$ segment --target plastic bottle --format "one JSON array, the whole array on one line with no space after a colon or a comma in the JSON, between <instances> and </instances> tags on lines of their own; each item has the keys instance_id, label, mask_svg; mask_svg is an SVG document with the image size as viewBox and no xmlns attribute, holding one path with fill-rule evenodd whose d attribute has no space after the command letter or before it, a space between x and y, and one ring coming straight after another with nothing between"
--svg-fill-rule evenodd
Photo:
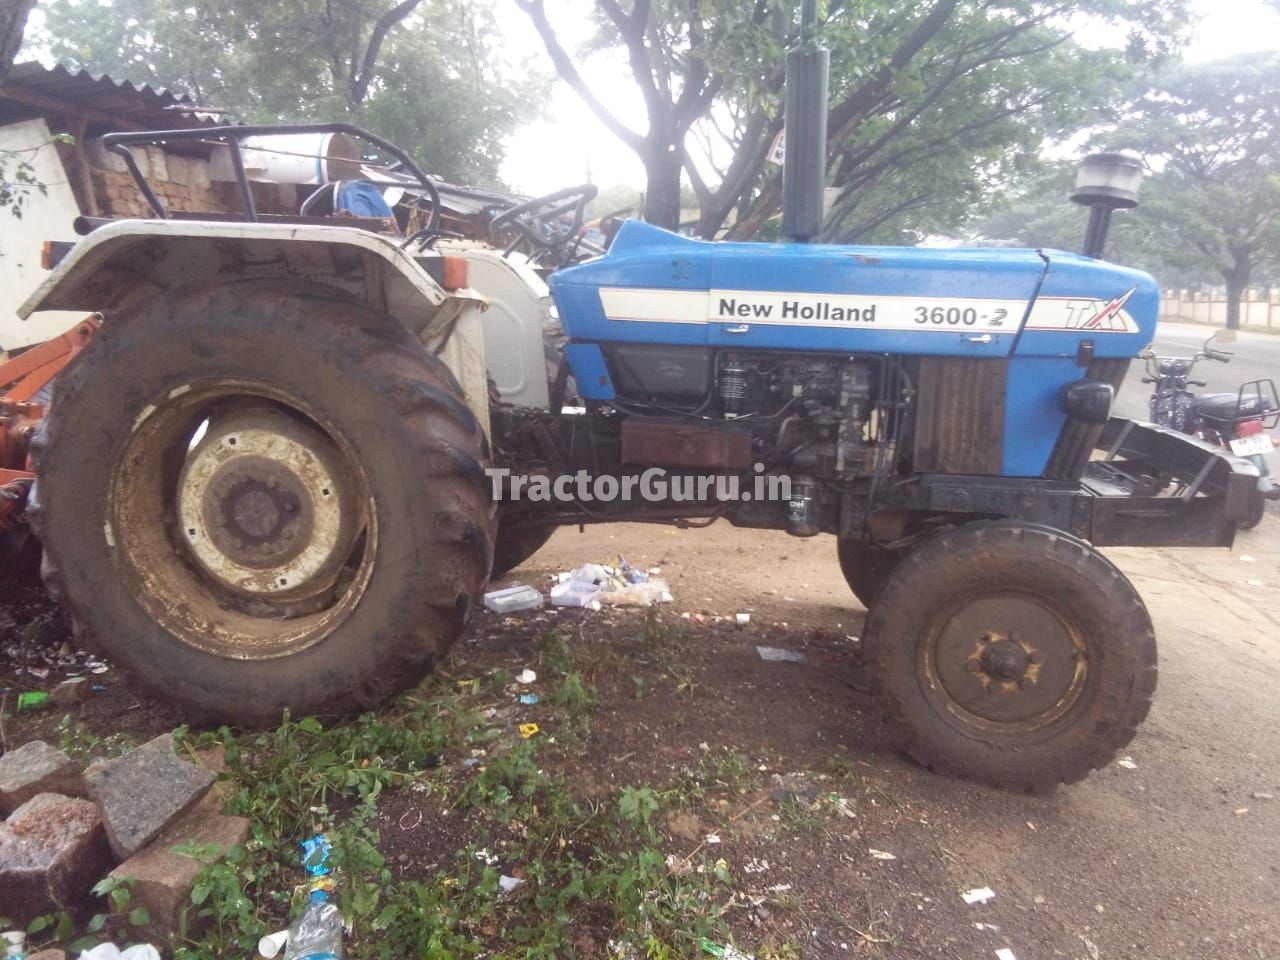
<instances>
[{"instance_id":1,"label":"plastic bottle","mask_svg":"<svg viewBox=\"0 0 1280 960\"><path fill-rule=\"evenodd\" d=\"M21 931L8 931L0 935L5 949L4 956L7 960L22 960L26 957L25 932Z\"/></svg>"},{"instance_id":2,"label":"plastic bottle","mask_svg":"<svg viewBox=\"0 0 1280 960\"><path fill-rule=\"evenodd\" d=\"M329 901L328 894L324 889L315 889L310 893L308 905L302 914L290 927L283 960L341 960L343 924L340 909L336 904Z\"/></svg>"}]
</instances>

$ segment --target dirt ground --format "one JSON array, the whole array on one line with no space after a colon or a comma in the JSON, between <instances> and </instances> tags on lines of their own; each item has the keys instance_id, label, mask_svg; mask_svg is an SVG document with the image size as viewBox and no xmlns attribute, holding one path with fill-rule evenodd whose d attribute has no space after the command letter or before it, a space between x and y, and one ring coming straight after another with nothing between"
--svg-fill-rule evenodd
<instances>
[{"instance_id":1,"label":"dirt ground","mask_svg":"<svg viewBox=\"0 0 1280 960\"><path fill-rule=\"evenodd\" d=\"M702 754L728 749L749 758L751 774L717 816L677 814L663 825L672 849L705 852L709 833L719 836L717 853L762 893L787 889L785 911L747 904L732 922L736 941L748 948L781 930L809 957L991 957L1006 947L1020 960L1047 958L1280 958L1280 799L1280 756L1274 733L1280 714L1280 515L1273 510L1258 530L1240 536L1233 550L1110 550L1152 609L1160 644L1160 683L1151 715L1129 748L1127 760L1044 797L1018 795L939 777L911 765L888 749L858 654L865 613L840 578L831 537L804 540L721 525L698 531L636 525L561 530L535 558L504 580L547 587L554 572L623 554L636 567L661 567L676 600L660 612L674 657L664 668L677 682L652 684L640 667L590 678L600 702L591 719L589 750L570 772L589 792L660 781ZM637 610L481 617L444 669L460 677L491 666L525 666L531 637L561 621L578 644L631 644L646 616ZM0 614L5 639L0 684L25 690L47 685L85 664L67 649L67 663L42 680L13 668L15 644L56 644L65 625L50 608L29 597ZM81 708L80 723L102 736L121 731L147 735L179 722L165 705L136 700L111 670L98 677L107 689ZM432 867L433 848L456 846L467 838L468 823L444 814L431 833L405 834L399 797L391 796L382 814L386 852L408 870ZM782 824L770 792L773 775L800 772L819 790L850 795L850 817ZM10 718L9 738L58 737L54 714ZM805 652L804 664L763 662L754 649L761 643ZM985 905L967 905L960 892L985 885L996 893ZM745 628L731 622L741 611L752 615Z\"/></svg>"}]
</instances>

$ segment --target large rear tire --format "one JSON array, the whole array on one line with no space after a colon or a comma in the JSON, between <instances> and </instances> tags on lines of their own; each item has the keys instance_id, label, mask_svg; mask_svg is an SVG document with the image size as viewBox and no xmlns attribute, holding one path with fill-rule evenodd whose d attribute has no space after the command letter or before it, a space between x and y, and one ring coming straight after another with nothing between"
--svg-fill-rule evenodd
<instances>
[{"instance_id":1,"label":"large rear tire","mask_svg":"<svg viewBox=\"0 0 1280 960\"><path fill-rule=\"evenodd\" d=\"M30 513L47 553L52 589L63 597L88 643L125 669L137 686L182 705L190 718L256 726L274 723L286 709L296 714L334 713L369 707L419 680L459 635L480 599L491 558L494 514L483 477L484 436L450 372L393 320L324 287L246 280L197 291L173 291L110 321L58 379L48 418L33 446L39 477Z\"/></svg>"},{"instance_id":2,"label":"large rear tire","mask_svg":"<svg viewBox=\"0 0 1280 960\"><path fill-rule=\"evenodd\" d=\"M907 556L891 574L872 608L866 631L866 651L890 725L907 754L932 769L1016 789L1038 790L1079 779L1110 762L1146 716L1156 684L1156 647L1151 622L1139 595L1121 572L1091 546L1060 531L1005 521L970 524L931 538Z\"/></svg>"}]
</instances>

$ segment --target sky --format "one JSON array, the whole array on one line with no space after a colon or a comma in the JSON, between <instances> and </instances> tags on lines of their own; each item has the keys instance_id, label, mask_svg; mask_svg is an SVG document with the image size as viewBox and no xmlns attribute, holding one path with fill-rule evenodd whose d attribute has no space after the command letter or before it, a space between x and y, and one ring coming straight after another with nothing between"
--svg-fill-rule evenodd
<instances>
[{"instance_id":1,"label":"sky","mask_svg":"<svg viewBox=\"0 0 1280 960\"><path fill-rule=\"evenodd\" d=\"M557 79L542 119L530 123L507 140L507 158L502 168L503 179L516 191L538 195L589 180L604 188L622 183L642 188L645 174L635 154L609 133L568 86ZM1184 55L1189 62L1203 62L1249 52L1280 49L1280 11L1260 0L1198 0L1192 5L1200 19ZM643 106L623 64L598 57L583 68L595 91L602 94L618 116L639 132L644 130ZM589 0L548 0L550 21L560 29L562 42L571 53L588 36L589 24L581 15ZM529 53L549 64L538 36L522 13L508 20L504 42L515 53Z\"/></svg>"}]
</instances>

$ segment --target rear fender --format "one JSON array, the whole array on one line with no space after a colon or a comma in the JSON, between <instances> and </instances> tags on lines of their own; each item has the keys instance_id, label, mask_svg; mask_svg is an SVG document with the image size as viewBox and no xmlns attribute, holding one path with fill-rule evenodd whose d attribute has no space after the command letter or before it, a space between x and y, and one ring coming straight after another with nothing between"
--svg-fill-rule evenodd
<instances>
[{"instance_id":1,"label":"rear fender","mask_svg":"<svg viewBox=\"0 0 1280 960\"><path fill-rule=\"evenodd\" d=\"M449 327L467 303L483 304L483 298L473 290L445 291L391 238L348 227L164 220L123 220L102 227L81 240L17 312L24 318L42 310L75 310L108 314L139 304L178 286L201 286L238 279L281 277L339 289L390 315L414 335L427 342Z\"/></svg>"},{"instance_id":2,"label":"rear fender","mask_svg":"<svg viewBox=\"0 0 1280 960\"><path fill-rule=\"evenodd\" d=\"M393 238L343 226L164 220L121 220L94 231L77 244L18 311L23 319L40 310L72 310L101 313L106 319L180 286L198 287L252 278L277 278L340 291L395 319L405 330L437 352L459 380L468 403L487 430L488 422L487 388L479 318L488 301L471 288L445 291Z\"/></svg>"}]
</instances>

